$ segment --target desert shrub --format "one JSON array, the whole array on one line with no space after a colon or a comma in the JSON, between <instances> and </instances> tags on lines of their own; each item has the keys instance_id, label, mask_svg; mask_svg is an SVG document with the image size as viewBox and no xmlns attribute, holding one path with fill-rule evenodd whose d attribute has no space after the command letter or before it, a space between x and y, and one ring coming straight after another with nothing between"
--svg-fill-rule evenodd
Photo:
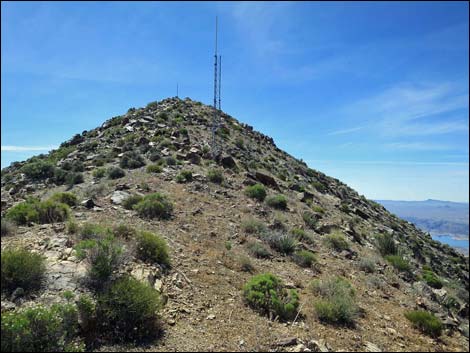
<instances>
[{"instance_id":1,"label":"desert shrub","mask_svg":"<svg viewBox=\"0 0 470 353\"><path fill-rule=\"evenodd\" d=\"M78 224L73 220L69 220L66 224L66 229L68 234L76 234L79 232L80 228Z\"/></svg>"},{"instance_id":2,"label":"desert shrub","mask_svg":"<svg viewBox=\"0 0 470 353\"><path fill-rule=\"evenodd\" d=\"M173 156L169 156L165 158L166 164L169 166L173 166L179 163L178 162Z\"/></svg>"},{"instance_id":3,"label":"desert shrub","mask_svg":"<svg viewBox=\"0 0 470 353\"><path fill-rule=\"evenodd\" d=\"M139 195L130 195L130 196L126 198L123 202L123 207L128 210L132 210L135 205L140 202L143 198L143 196Z\"/></svg>"},{"instance_id":4,"label":"desert shrub","mask_svg":"<svg viewBox=\"0 0 470 353\"><path fill-rule=\"evenodd\" d=\"M106 169L104 168L98 168L93 170L92 175L93 177L98 179L103 178L106 174Z\"/></svg>"},{"instance_id":5,"label":"desert shrub","mask_svg":"<svg viewBox=\"0 0 470 353\"><path fill-rule=\"evenodd\" d=\"M271 207L276 209L283 210L287 209L287 199L284 195L280 194L278 195L273 195L271 196L266 199L266 203Z\"/></svg>"},{"instance_id":6,"label":"desert shrub","mask_svg":"<svg viewBox=\"0 0 470 353\"><path fill-rule=\"evenodd\" d=\"M28 199L28 200L14 206L7 211L5 217L19 225L27 224L30 222L43 223L52 223L64 221L69 218L70 210L66 204L51 200L47 200L42 202L36 199Z\"/></svg>"},{"instance_id":7,"label":"desert shrub","mask_svg":"<svg viewBox=\"0 0 470 353\"><path fill-rule=\"evenodd\" d=\"M376 236L376 246L382 256L393 255L397 255L398 253L398 249L391 234L385 233L386 234L381 234Z\"/></svg>"},{"instance_id":8,"label":"desert shrub","mask_svg":"<svg viewBox=\"0 0 470 353\"><path fill-rule=\"evenodd\" d=\"M226 250L230 251L232 248L232 243L230 241L226 241L225 244L225 246Z\"/></svg>"},{"instance_id":9,"label":"desert shrub","mask_svg":"<svg viewBox=\"0 0 470 353\"><path fill-rule=\"evenodd\" d=\"M68 172L66 176L65 181L67 185L71 186L85 182L84 181L84 177L82 173L76 172Z\"/></svg>"},{"instance_id":10,"label":"desert shrub","mask_svg":"<svg viewBox=\"0 0 470 353\"><path fill-rule=\"evenodd\" d=\"M85 342L90 347L94 342L96 338L97 334L97 328L96 307L95 303L91 297L87 295L81 295L78 299L76 303L80 322L81 334L84 336Z\"/></svg>"},{"instance_id":11,"label":"desert shrub","mask_svg":"<svg viewBox=\"0 0 470 353\"><path fill-rule=\"evenodd\" d=\"M235 141L235 144L238 148L243 149L244 149L244 142L243 138L239 137L237 137Z\"/></svg>"},{"instance_id":12,"label":"desert shrub","mask_svg":"<svg viewBox=\"0 0 470 353\"><path fill-rule=\"evenodd\" d=\"M272 255L268 249L264 246L261 244L257 242L252 242L247 244L248 249L250 253L254 256L258 258L270 258Z\"/></svg>"},{"instance_id":13,"label":"desert shrub","mask_svg":"<svg viewBox=\"0 0 470 353\"><path fill-rule=\"evenodd\" d=\"M113 234L118 238L129 240L129 239L133 239L137 235L137 231L132 227L125 224L120 224L118 225L113 227Z\"/></svg>"},{"instance_id":14,"label":"desert shrub","mask_svg":"<svg viewBox=\"0 0 470 353\"><path fill-rule=\"evenodd\" d=\"M129 277L123 277L114 282L109 288L98 296L96 308L96 315L100 329L112 340L125 341L139 340L152 337L158 334L160 326L157 313L161 306L158 292L149 286Z\"/></svg>"},{"instance_id":15,"label":"desert shrub","mask_svg":"<svg viewBox=\"0 0 470 353\"><path fill-rule=\"evenodd\" d=\"M244 298L248 305L262 314L272 316L277 316L282 320L286 320L293 319L297 313L297 309L299 304L297 292L294 290L286 291L281 282L277 277L269 273L253 276L243 288L243 292Z\"/></svg>"},{"instance_id":16,"label":"desert shrub","mask_svg":"<svg viewBox=\"0 0 470 353\"><path fill-rule=\"evenodd\" d=\"M48 161L39 160L31 162L26 164L21 168L21 172L22 172L29 178L35 180L42 180L54 176L54 172L55 168L54 164Z\"/></svg>"},{"instance_id":17,"label":"desert shrub","mask_svg":"<svg viewBox=\"0 0 470 353\"><path fill-rule=\"evenodd\" d=\"M394 268L401 272L409 272L411 271L411 267L408 261L404 259L401 255L389 255L384 258L394 267Z\"/></svg>"},{"instance_id":18,"label":"desert shrub","mask_svg":"<svg viewBox=\"0 0 470 353\"><path fill-rule=\"evenodd\" d=\"M11 221L18 225L25 225L31 222L38 222L39 218L38 209L37 211L36 204L38 201L29 200L25 202L22 202L8 209L5 215L6 219Z\"/></svg>"},{"instance_id":19,"label":"desert shrub","mask_svg":"<svg viewBox=\"0 0 470 353\"><path fill-rule=\"evenodd\" d=\"M349 243L345 237L342 233L338 231L334 231L326 236L325 239L326 244L331 248L337 251L347 250L351 248L350 247Z\"/></svg>"},{"instance_id":20,"label":"desert shrub","mask_svg":"<svg viewBox=\"0 0 470 353\"><path fill-rule=\"evenodd\" d=\"M249 197L257 200L263 202L266 197L267 193L265 188L264 185L258 183L254 185L246 187L245 192L245 194Z\"/></svg>"},{"instance_id":21,"label":"desert shrub","mask_svg":"<svg viewBox=\"0 0 470 353\"><path fill-rule=\"evenodd\" d=\"M1 236L9 236L14 234L16 230L16 228L15 224L11 221L7 219L2 218L1 221Z\"/></svg>"},{"instance_id":22,"label":"desert shrub","mask_svg":"<svg viewBox=\"0 0 470 353\"><path fill-rule=\"evenodd\" d=\"M84 193L85 197L93 199L95 199L102 196L106 194L108 190L108 188L105 182L100 182L100 183L88 185L88 186L84 188Z\"/></svg>"},{"instance_id":23,"label":"desert shrub","mask_svg":"<svg viewBox=\"0 0 470 353\"><path fill-rule=\"evenodd\" d=\"M293 228L290 232L294 237L295 238L300 241L303 242L307 243L311 245L315 245L315 241L313 235L310 234L301 229L297 228Z\"/></svg>"},{"instance_id":24,"label":"desert shrub","mask_svg":"<svg viewBox=\"0 0 470 353\"><path fill-rule=\"evenodd\" d=\"M208 180L212 182L217 184L221 184L222 183L224 179L223 172L219 169L210 169L208 172L207 176Z\"/></svg>"},{"instance_id":25,"label":"desert shrub","mask_svg":"<svg viewBox=\"0 0 470 353\"><path fill-rule=\"evenodd\" d=\"M104 226L98 224L86 222L80 227L79 231L79 235L81 239L96 239L102 237L108 236L112 234L108 228Z\"/></svg>"},{"instance_id":26,"label":"desert shrub","mask_svg":"<svg viewBox=\"0 0 470 353\"><path fill-rule=\"evenodd\" d=\"M102 286L110 277L120 264L122 260L123 248L112 236L107 236L109 237L97 239L94 246L92 246L86 250L86 259L89 266L88 271L88 277L92 284L98 286Z\"/></svg>"},{"instance_id":27,"label":"desert shrub","mask_svg":"<svg viewBox=\"0 0 470 353\"><path fill-rule=\"evenodd\" d=\"M148 153L148 157L150 161L155 162L161 159L161 155L159 151L155 150L153 150Z\"/></svg>"},{"instance_id":28,"label":"desert shrub","mask_svg":"<svg viewBox=\"0 0 470 353\"><path fill-rule=\"evenodd\" d=\"M173 211L173 206L166 196L159 193L156 193L147 195L139 202L134 206L134 208L142 218L158 218L165 219L170 218Z\"/></svg>"},{"instance_id":29,"label":"desert shrub","mask_svg":"<svg viewBox=\"0 0 470 353\"><path fill-rule=\"evenodd\" d=\"M1 290L11 294L16 288L21 288L26 291L32 291L40 288L46 270L44 258L40 255L23 249L6 249L1 251Z\"/></svg>"},{"instance_id":30,"label":"desert shrub","mask_svg":"<svg viewBox=\"0 0 470 353\"><path fill-rule=\"evenodd\" d=\"M85 239L80 241L75 245L73 249L74 249L76 253L76 257L81 260L85 259L87 254L87 252L86 251L94 247L96 247L97 241L96 239Z\"/></svg>"},{"instance_id":31,"label":"desert shrub","mask_svg":"<svg viewBox=\"0 0 470 353\"><path fill-rule=\"evenodd\" d=\"M70 215L70 210L67 204L58 202L51 200L45 200L47 201L40 202L36 204L36 208L38 212L38 221L41 223L51 223L60 222L64 221L68 219Z\"/></svg>"},{"instance_id":32,"label":"desert shrub","mask_svg":"<svg viewBox=\"0 0 470 353\"><path fill-rule=\"evenodd\" d=\"M50 200L66 204L69 206L75 206L78 204L78 200L76 195L72 193L68 192L59 192L51 196Z\"/></svg>"},{"instance_id":33,"label":"desert shrub","mask_svg":"<svg viewBox=\"0 0 470 353\"><path fill-rule=\"evenodd\" d=\"M243 231L249 234L263 234L267 231L267 227L266 226L263 222L253 218L247 218L242 221L241 226L243 230Z\"/></svg>"},{"instance_id":34,"label":"desert shrub","mask_svg":"<svg viewBox=\"0 0 470 353\"><path fill-rule=\"evenodd\" d=\"M309 267L310 267L317 262L317 259L314 253L311 252L306 250L301 250L294 253L293 258L294 262L298 264L299 266L308 268Z\"/></svg>"},{"instance_id":35,"label":"desert shrub","mask_svg":"<svg viewBox=\"0 0 470 353\"><path fill-rule=\"evenodd\" d=\"M304 212L302 215L302 217L307 227L312 228L310 229L315 229L318 219L316 215L310 212Z\"/></svg>"},{"instance_id":36,"label":"desert shrub","mask_svg":"<svg viewBox=\"0 0 470 353\"><path fill-rule=\"evenodd\" d=\"M296 250L298 245L297 242L290 234L282 232L273 232L265 237L271 247L272 248L282 254L287 255L292 253Z\"/></svg>"},{"instance_id":37,"label":"desert shrub","mask_svg":"<svg viewBox=\"0 0 470 353\"><path fill-rule=\"evenodd\" d=\"M441 320L432 314L426 311L422 311L418 310L419 311L409 311L404 314L407 319L413 323L413 325L424 333L432 337L437 337L441 335L443 327Z\"/></svg>"},{"instance_id":38,"label":"desert shrub","mask_svg":"<svg viewBox=\"0 0 470 353\"><path fill-rule=\"evenodd\" d=\"M154 164L150 164L152 165L148 165L146 168L147 173L160 173L164 170L163 169L160 165Z\"/></svg>"},{"instance_id":39,"label":"desert shrub","mask_svg":"<svg viewBox=\"0 0 470 353\"><path fill-rule=\"evenodd\" d=\"M143 231L138 235L137 242L137 257L143 261L146 261L160 264L161 265L170 266L170 258L168 252L168 247L166 241L161 237L157 235L150 232Z\"/></svg>"},{"instance_id":40,"label":"desert shrub","mask_svg":"<svg viewBox=\"0 0 470 353\"><path fill-rule=\"evenodd\" d=\"M241 271L246 272L253 273L255 270L255 268L252 263L249 257L245 256L240 256L238 260L239 261L240 269Z\"/></svg>"},{"instance_id":41,"label":"desert shrub","mask_svg":"<svg viewBox=\"0 0 470 353\"><path fill-rule=\"evenodd\" d=\"M190 171L181 171L176 177L176 181L179 183L183 183L192 181L192 172Z\"/></svg>"},{"instance_id":42,"label":"desert shrub","mask_svg":"<svg viewBox=\"0 0 470 353\"><path fill-rule=\"evenodd\" d=\"M359 269L367 273L374 273L376 269L376 262L374 259L370 258L362 258L359 263L358 265Z\"/></svg>"},{"instance_id":43,"label":"desert shrub","mask_svg":"<svg viewBox=\"0 0 470 353\"><path fill-rule=\"evenodd\" d=\"M145 162L142 156L136 151L126 151L128 152L124 152L123 156L121 158L120 163L120 167L122 168L133 169L141 167L145 165Z\"/></svg>"},{"instance_id":44,"label":"desert shrub","mask_svg":"<svg viewBox=\"0 0 470 353\"><path fill-rule=\"evenodd\" d=\"M423 270L422 278L428 285L434 288L439 289L443 287L443 283L442 281L437 274L430 270Z\"/></svg>"},{"instance_id":45,"label":"desert shrub","mask_svg":"<svg viewBox=\"0 0 470 353\"><path fill-rule=\"evenodd\" d=\"M358 307L355 302L355 292L352 286L345 278L335 276L322 281L318 280L312 282L311 287L314 293L321 297L313 303L318 318L322 321L334 324L352 324L357 316L359 311Z\"/></svg>"},{"instance_id":46,"label":"desert shrub","mask_svg":"<svg viewBox=\"0 0 470 353\"><path fill-rule=\"evenodd\" d=\"M78 332L78 317L76 309L72 304L55 304L50 308L46 308L41 306L1 313L1 352L53 352L76 351L83 351L84 347L73 342Z\"/></svg>"},{"instance_id":47,"label":"desert shrub","mask_svg":"<svg viewBox=\"0 0 470 353\"><path fill-rule=\"evenodd\" d=\"M117 179L125 176L125 171L118 167L110 167L109 169L108 167L107 174L109 179Z\"/></svg>"},{"instance_id":48,"label":"desert shrub","mask_svg":"<svg viewBox=\"0 0 470 353\"><path fill-rule=\"evenodd\" d=\"M63 170L75 172L83 172L85 169L82 161L78 160L75 160L71 161L65 161L62 165L61 167Z\"/></svg>"},{"instance_id":49,"label":"desert shrub","mask_svg":"<svg viewBox=\"0 0 470 353\"><path fill-rule=\"evenodd\" d=\"M325 210L321 207L317 205L314 205L311 207L313 211L317 213L324 214L325 212Z\"/></svg>"}]
</instances>

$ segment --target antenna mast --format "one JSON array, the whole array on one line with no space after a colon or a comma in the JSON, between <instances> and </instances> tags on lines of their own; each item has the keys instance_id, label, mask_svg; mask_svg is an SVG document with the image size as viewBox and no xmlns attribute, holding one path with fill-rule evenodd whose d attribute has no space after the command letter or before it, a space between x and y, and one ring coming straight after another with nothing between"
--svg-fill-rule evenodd
<instances>
[{"instance_id":1,"label":"antenna mast","mask_svg":"<svg viewBox=\"0 0 470 353\"><path fill-rule=\"evenodd\" d=\"M221 109L221 71L222 65L221 56L219 56L219 79L218 84L219 82L218 91L218 106L219 112Z\"/></svg>"},{"instance_id":2,"label":"antenna mast","mask_svg":"<svg viewBox=\"0 0 470 353\"><path fill-rule=\"evenodd\" d=\"M176 97L179 98L179 96L178 92L179 94L178 89L178 84L177 82L177 88L176 86L177 90L176 94L177 92Z\"/></svg>"},{"instance_id":3,"label":"antenna mast","mask_svg":"<svg viewBox=\"0 0 470 353\"><path fill-rule=\"evenodd\" d=\"M216 15L216 23L215 40L214 69L214 99L213 103L214 107L214 112L212 126L212 155L215 160L217 153L216 137L217 123L217 72L218 74L217 65L217 39L218 23L218 19Z\"/></svg>"}]
</instances>

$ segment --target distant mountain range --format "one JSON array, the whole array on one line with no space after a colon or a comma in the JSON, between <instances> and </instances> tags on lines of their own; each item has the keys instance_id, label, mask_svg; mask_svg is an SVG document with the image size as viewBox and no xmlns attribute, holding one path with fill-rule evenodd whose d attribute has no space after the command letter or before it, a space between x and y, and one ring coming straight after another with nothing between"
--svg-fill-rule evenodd
<instances>
[{"instance_id":1,"label":"distant mountain range","mask_svg":"<svg viewBox=\"0 0 470 353\"><path fill-rule=\"evenodd\" d=\"M461 250L468 254L469 226L469 203L463 203L428 199L424 201L404 201L382 200L375 200L380 203L389 211L404 219L413 223L420 228L428 232L437 240L444 242Z\"/></svg>"}]
</instances>

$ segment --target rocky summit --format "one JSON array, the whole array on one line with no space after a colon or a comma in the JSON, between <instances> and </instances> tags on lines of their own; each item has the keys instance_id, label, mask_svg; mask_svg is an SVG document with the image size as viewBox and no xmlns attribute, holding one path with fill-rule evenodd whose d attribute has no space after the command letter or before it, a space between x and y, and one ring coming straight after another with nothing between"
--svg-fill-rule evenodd
<instances>
[{"instance_id":1,"label":"rocky summit","mask_svg":"<svg viewBox=\"0 0 470 353\"><path fill-rule=\"evenodd\" d=\"M188 99L169 98L109 119L98 128L75 135L55 150L3 168L1 176L2 248L2 351L29 350L38 351L284 351L297 352L324 351L466 351L469 343L468 259L366 198L338 180L321 173L276 147L274 140L221 111L216 135L217 153L211 153L213 108Z\"/></svg>"}]
</instances>

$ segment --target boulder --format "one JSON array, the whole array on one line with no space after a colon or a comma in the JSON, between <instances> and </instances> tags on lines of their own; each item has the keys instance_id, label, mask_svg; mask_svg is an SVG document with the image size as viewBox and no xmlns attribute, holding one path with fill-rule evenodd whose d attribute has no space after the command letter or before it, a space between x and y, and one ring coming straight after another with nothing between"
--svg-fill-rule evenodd
<instances>
[{"instance_id":1,"label":"boulder","mask_svg":"<svg viewBox=\"0 0 470 353\"><path fill-rule=\"evenodd\" d=\"M255 174L255 179L265 185L268 186L272 187L276 189L279 189L279 187L275 179L270 175L269 174L258 171L256 171Z\"/></svg>"},{"instance_id":2,"label":"boulder","mask_svg":"<svg viewBox=\"0 0 470 353\"><path fill-rule=\"evenodd\" d=\"M130 196L130 194L124 191L117 190L119 191L114 191L112 195L111 196L111 201L113 204L120 205Z\"/></svg>"}]
</instances>

